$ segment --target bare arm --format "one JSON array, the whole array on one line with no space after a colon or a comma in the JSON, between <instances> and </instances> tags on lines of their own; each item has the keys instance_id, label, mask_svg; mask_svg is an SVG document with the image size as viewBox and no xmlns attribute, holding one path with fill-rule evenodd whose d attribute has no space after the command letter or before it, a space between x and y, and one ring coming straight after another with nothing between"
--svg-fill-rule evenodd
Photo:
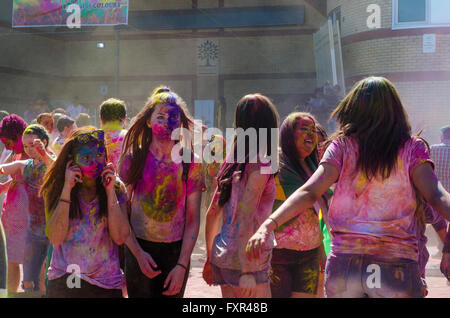
<instances>
[{"instance_id":1,"label":"bare arm","mask_svg":"<svg viewBox=\"0 0 450 318\"><path fill-rule=\"evenodd\" d=\"M9 179L9 180L3 183L0 183L0 193L2 193L8 190L10 185L12 181L12 179Z\"/></svg>"},{"instance_id":2,"label":"bare arm","mask_svg":"<svg viewBox=\"0 0 450 318\"><path fill-rule=\"evenodd\" d=\"M26 160L20 160L0 165L0 175L6 175L23 174L23 171L26 164Z\"/></svg>"},{"instance_id":3,"label":"bare arm","mask_svg":"<svg viewBox=\"0 0 450 318\"><path fill-rule=\"evenodd\" d=\"M181 250L177 265L172 269L165 281L164 286L167 290L162 294L167 295L173 295L178 294L182 287L184 279L194 246L196 242L199 230L200 220L200 208L202 191L197 191L188 195L186 202L186 221L184 230Z\"/></svg>"},{"instance_id":4,"label":"bare arm","mask_svg":"<svg viewBox=\"0 0 450 318\"><path fill-rule=\"evenodd\" d=\"M294 192L260 227L253 237L249 241L247 245L247 253L250 259L259 257L261 250L265 248L267 238L268 234L276 228L276 224L281 225L294 217L300 212L311 207L330 186L338 180L339 174L339 170L331 164L325 163L319 166L319 167L303 186Z\"/></svg>"},{"instance_id":5,"label":"bare arm","mask_svg":"<svg viewBox=\"0 0 450 318\"><path fill-rule=\"evenodd\" d=\"M60 199L54 211L46 211L46 234L52 245L57 246L63 243L69 230L69 226L70 196L72 188L74 187L77 181L81 179L81 169L77 166L71 166L73 161L71 159L66 166L64 187L61 193Z\"/></svg>"},{"instance_id":6,"label":"bare arm","mask_svg":"<svg viewBox=\"0 0 450 318\"><path fill-rule=\"evenodd\" d=\"M214 238L218 234L219 230L219 225L223 210L218 203L219 197L218 190L217 186L214 194L209 208L206 214L205 235L207 257L208 261L210 259Z\"/></svg>"},{"instance_id":7,"label":"bare arm","mask_svg":"<svg viewBox=\"0 0 450 318\"><path fill-rule=\"evenodd\" d=\"M108 216L108 228L110 235L112 239L117 245L121 245L125 242L128 237L130 233L130 227L128 221L127 212L127 208L126 203L119 204L116 193L115 189L116 179L113 164L109 163L102 172L101 175L104 180L103 184L105 188L107 194Z\"/></svg>"},{"instance_id":8,"label":"bare arm","mask_svg":"<svg viewBox=\"0 0 450 318\"><path fill-rule=\"evenodd\" d=\"M448 221L450 221L450 195L443 187L436 176L430 163L424 163L419 165L414 168L411 175L414 184L420 193L425 199L433 208L437 212L444 218Z\"/></svg>"},{"instance_id":9,"label":"bare arm","mask_svg":"<svg viewBox=\"0 0 450 318\"><path fill-rule=\"evenodd\" d=\"M254 219L254 215L266 185L271 175L261 174L259 170L255 170L249 174L248 180L241 200L238 205L236 215L237 215L238 233L238 252L241 265L241 273L255 272L255 268L251 268L246 253L246 246L248 241L253 234L251 230L255 228Z\"/></svg>"},{"instance_id":10,"label":"bare arm","mask_svg":"<svg viewBox=\"0 0 450 318\"><path fill-rule=\"evenodd\" d=\"M69 228L69 216L70 204L60 200L55 209L50 216L47 216L46 227L46 234L50 241L52 245L56 246L61 245L64 241L67 235ZM65 200L70 201L70 196L71 188L65 187L64 188L61 194L61 198Z\"/></svg>"},{"instance_id":11,"label":"bare arm","mask_svg":"<svg viewBox=\"0 0 450 318\"><path fill-rule=\"evenodd\" d=\"M190 261L191 255L197 239L199 231L200 221L200 211L201 199L202 191L197 191L188 195L186 202L187 205L186 210L186 222L183 237L183 241L180 255L178 261L181 264L187 266Z\"/></svg>"}]
</instances>

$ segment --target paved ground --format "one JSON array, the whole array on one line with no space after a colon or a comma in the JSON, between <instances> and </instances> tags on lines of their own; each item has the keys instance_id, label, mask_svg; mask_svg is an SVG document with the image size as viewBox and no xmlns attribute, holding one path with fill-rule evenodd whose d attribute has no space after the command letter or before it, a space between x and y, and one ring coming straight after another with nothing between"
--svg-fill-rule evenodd
<instances>
[{"instance_id":1,"label":"paved ground","mask_svg":"<svg viewBox=\"0 0 450 318\"><path fill-rule=\"evenodd\" d=\"M187 298L221 298L221 294L220 287L208 286L204 281L202 277L202 271L205 260L204 247L202 246L196 246L194 253L192 257L190 276L186 287L185 296ZM450 298L450 286L439 270L440 258L431 256L427 266L427 272L426 270L428 288L429 292L427 298ZM436 246L430 246L429 249L430 255L434 255L437 251Z\"/></svg>"},{"instance_id":2,"label":"paved ground","mask_svg":"<svg viewBox=\"0 0 450 318\"><path fill-rule=\"evenodd\" d=\"M202 272L204 261L204 257L200 254L194 254L192 258L192 266L189 279L186 287L185 298L221 298L221 294L220 287L208 286L204 281L202 277ZM430 259L430 260L427 266L427 282L429 293L427 298L450 298L450 285L447 284L447 281L440 272L439 267L440 259Z\"/></svg>"}]
</instances>

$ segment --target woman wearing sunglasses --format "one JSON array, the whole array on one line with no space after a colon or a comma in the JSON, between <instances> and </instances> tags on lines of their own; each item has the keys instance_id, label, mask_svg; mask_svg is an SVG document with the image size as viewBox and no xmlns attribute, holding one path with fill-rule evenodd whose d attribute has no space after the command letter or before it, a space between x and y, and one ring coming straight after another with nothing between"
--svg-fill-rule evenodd
<instances>
[{"instance_id":1,"label":"woman wearing sunglasses","mask_svg":"<svg viewBox=\"0 0 450 318\"><path fill-rule=\"evenodd\" d=\"M45 175L41 193L44 197L46 214L46 233L53 247L52 259L48 273L48 298L120 298L123 279L119 263L118 246L124 243L130 232L126 211L127 197L125 187L115 175L111 164L107 164L104 140L104 132L90 127L86 127L74 131L62 147L58 158Z\"/></svg>"}]
</instances>

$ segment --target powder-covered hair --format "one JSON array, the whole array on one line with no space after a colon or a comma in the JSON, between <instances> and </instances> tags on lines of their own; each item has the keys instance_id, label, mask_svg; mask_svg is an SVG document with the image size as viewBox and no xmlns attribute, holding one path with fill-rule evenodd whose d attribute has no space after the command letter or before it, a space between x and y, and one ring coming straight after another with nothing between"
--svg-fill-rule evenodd
<instances>
[{"instance_id":1,"label":"powder-covered hair","mask_svg":"<svg viewBox=\"0 0 450 318\"><path fill-rule=\"evenodd\" d=\"M48 169L44 177L43 183L40 190L40 195L44 197L45 204L46 216L48 218L52 215L59 201L65 181L65 176L66 166L69 161L74 159L77 153L82 146L86 144L95 143L104 146L104 141L97 138L93 134L89 138L89 143L81 142L76 136L84 134L91 134L96 130L94 127L86 126L73 131L69 138L64 143L56 160ZM82 185L78 182L71 190L70 198L71 204L70 203L69 219L78 219L82 217L80 203L78 199L78 194ZM107 199L106 192L99 176L96 181L96 191L99 198L100 212L100 217L107 215ZM105 160L107 163L107 154L105 150Z\"/></svg>"},{"instance_id":2,"label":"powder-covered hair","mask_svg":"<svg viewBox=\"0 0 450 318\"><path fill-rule=\"evenodd\" d=\"M173 92L164 92L166 91L150 96L145 106L134 118L132 124L127 133L124 140L122 154L119 161L119 171L125 157L131 153L131 162L129 171L127 171L127 175L123 180L125 184L136 184L142 176L153 135L152 129L148 127L147 122L151 117L157 105L166 105L175 106L180 109L180 115L181 127L188 130L192 136L194 122L188 111L187 106L183 99Z\"/></svg>"},{"instance_id":3,"label":"powder-covered hair","mask_svg":"<svg viewBox=\"0 0 450 318\"><path fill-rule=\"evenodd\" d=\"M33 125L29 125L25 130L24 129L23 136L30 135L34 135L38 136L39 139L44 142L45 146L48 147L49 143L49 135L46 129L42 125L38 124L31 124Z\"/></svg>"},{"instance_id":4,"label":"powder-covered hair","mask_svg":"<svg viewBox=\"0 0 450 318\"><path fill-rule=\"evenodd\" d=\"M331 114L330 119L336 118L341 128L329 139L353 136L358 142L358 157L356 165L356 171L362 171L369 180L373 177L380 176L384 179L389 177L392 171L396 169L398 153L407 140L411 139L411 127L409 123L407 114L404 108L399 95L393 84L388 79L381 77L369 77L358 82Z\"/></svg>"},{"instance_id":5,"label":"powder-covered hair","mask_svg":"<svg viewBox=\"0 0 450 318\"><path fill-rule=\"evenodd\" d=\"M14 114L4 117L0 124L0 138L6 138L11 140L15 142L20 138L21 138L23 133L27 126L27 124L23 118L15 114Z\"/></svg>"},{"instance_id":6,"label":"powder-covered hair","mask_svg":"<svg viewBox=\"0 0 450 318\"><path fill-rule=\"evenodd\" d=\"M100 106L100 116L101 120L105 123L115 121L121 121L126 118L127 110L126 103L122 100L114 98L109 98L103 102Z\"/></svg>"},{"instance_id":7,"label":"powder-covered hair","mask_svg":"<svg viewBox=\"0 0 450 318\"><path fill-rule=\"evenodd\" d=\"M273 128L279 128L279 115L274 105L268 97L257 93L247 95L241 98L237 105L235 113L235 128L241 128L245 131L250 128L256 129L257 135L257 140L256 145L249 145L249 138L245 135L245 155L244 162L236 162L238 153L237 136L234 137L231 153L226 157L233 156L235 162L227 162L227 160L223 163L217 177L219 197L219 206L224 206L231 196L233 175L236 172L242 175L246 166L253 158L249 158L250 154L250 146L257 146L256 155L260 153L260 137L261 128L267 129L267 155L271 156L273 152L279 151L271 148L272 143L270 130Z\"/></svg>"}]
</instances>

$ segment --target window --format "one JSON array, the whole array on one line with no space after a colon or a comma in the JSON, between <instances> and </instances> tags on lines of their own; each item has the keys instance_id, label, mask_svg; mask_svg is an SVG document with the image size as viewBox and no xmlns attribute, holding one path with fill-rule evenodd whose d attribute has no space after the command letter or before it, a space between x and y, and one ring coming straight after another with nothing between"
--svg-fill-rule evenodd
<instances>
[{"instance_id":1,"label":"window","mask_svg":"<svg viewBox=\"0 0 450 318\"><path fill-rule=\"evenodd\" d=\"M393 0L393 29L413 28L450 26L450 0Z\"/></svg>"}]
</instances>

